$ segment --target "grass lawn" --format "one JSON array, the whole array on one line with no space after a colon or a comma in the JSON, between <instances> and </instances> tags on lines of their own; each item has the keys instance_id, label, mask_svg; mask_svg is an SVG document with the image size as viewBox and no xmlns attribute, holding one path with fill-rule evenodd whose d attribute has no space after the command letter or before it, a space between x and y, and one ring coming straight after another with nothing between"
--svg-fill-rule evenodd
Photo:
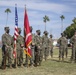
<instances>
[{"instance_id":1,"label":"grass lawn","mask_svg":"<svg viewBox=\"0 0 76 75\"><path fill-rule=\"evenodd\" d=\"M35 67L31 67L25 68L27 67L14 69L13 67L13 69L9 69L3 70L0 69L0 75L76 75L76 63L72 63L68 60L70 60L71 53L71 49L67 50L69 51L68 58L65 58L64 62L59 62L58 57L58 48L54 48L54 57L53 58L49 57L50 58L46 61L43 61L41 66ZM0 58L1 58L1 54L0 53ZM0 60L1 62L1 59Z\"/></svg>"}]
</instances>

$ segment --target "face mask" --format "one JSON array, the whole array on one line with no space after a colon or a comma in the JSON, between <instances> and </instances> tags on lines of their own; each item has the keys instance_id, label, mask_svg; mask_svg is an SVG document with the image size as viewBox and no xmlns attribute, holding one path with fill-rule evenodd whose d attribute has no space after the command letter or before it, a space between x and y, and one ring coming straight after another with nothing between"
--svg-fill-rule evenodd
<instances>
[{"instance_id":1,"label":"face mask","mask_svg":"<svg viewBox=\"0 0 76 75\"><path fill-rule=\"evenodd\" d=\"M47 33L44 34L47 35Z\"/></svg>"},{"instance_id":2,"label":"face mask","mask_svg":"<svg viewBox=\"0 0 76 75\"><path fill-rule=\"evenodd\" d=\"M32 29L30 29L30 32L32 32Z\"/></svg>"},{"instance_id":3,"label":"face mask","mask_svg":"<svg viewBox=\"0 0 76 75\"><path fill-rule=\"evenodd\" d=\"M9 34L9 30L8 30L5 32Z\"/></svg>"},{"instance_id":4,"label":"face mask","mask_svg":"<svg viewBox=\"0 0 76 75\"><path fill-rule=\"evenodd\" d=\"M39 36L41 33L38 33Z\"/></svg>"},{"instance_id":5,"label":"face mask","mask_svg":"<svg viewBox=\"0 0 76 75\"><path fill-rule=\"evenodd\" d=\"M49 37L52 38L52 36Z\"/></svg>"},{"instance_id":6,"label":"face mask","mask_svg":"<svg viewBox=\"0 0 76 75\"><path fill-rule=\"evenodd\" d=\"M21 31L19 31L19 34L21 34Z\"/></svg>"}]
</instances>

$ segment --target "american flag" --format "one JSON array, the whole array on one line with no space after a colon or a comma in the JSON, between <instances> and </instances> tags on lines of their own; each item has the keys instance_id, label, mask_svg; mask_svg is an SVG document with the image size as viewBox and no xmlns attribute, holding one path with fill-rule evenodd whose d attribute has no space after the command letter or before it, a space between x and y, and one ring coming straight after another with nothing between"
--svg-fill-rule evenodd
<instances>
[{"instance_id":1,"label":"american flag","mask_svg":"<svg viewBox=\"0 0 76 75\"><path fill-rule=\"evenodd\" d=\"M18 20L17 9L17 5L15 5L15 26L14 39L14 48L13 55L15 59L16 57L16 42L18 35Z\"/></svg>"}]
</instances>

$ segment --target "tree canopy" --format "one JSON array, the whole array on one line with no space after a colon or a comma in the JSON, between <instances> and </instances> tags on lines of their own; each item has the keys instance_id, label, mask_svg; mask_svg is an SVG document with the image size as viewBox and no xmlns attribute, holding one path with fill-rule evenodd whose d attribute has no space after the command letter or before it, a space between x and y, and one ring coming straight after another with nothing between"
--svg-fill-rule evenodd
<instances>
[{"instance_id":1,"label":"tree canopy","mask_svg":"<svg viewBox=\"0 0 76 75\"><path fill-rule=\"evenodd\" d=\"M6 14L11 13L11 11L8 7L5 11L5 13L8 13Z\"/></svg>"},{"instance_id":2,"label":"tree canopy","mask_svg":"<svg viewBox=\"0 0 76 75\"><path fill-rule=\"evenodd\" d=\"M73 36L76 29L76 18L75 18L71 21L73 21L73 23L65 29L64 34L66 34L67 35L69 39Z\"/></svg>"},{"instance_id":3,"label":"tree canopy","mask_svg":"<svg viewBox=\"0 0 76 75\"><path fill-rule=\"evenodd\" d=\"M51 20L49 18L46 14L43 18L43 22L45 23L45 31L46 29L46 22Z\"/></svg>"},{"instance_id":4,"label":"tree canopy","mask_svg":"<svg viewBox=\"0 0 76 75\"><path fill-rule=\"evenodd\" d=\"M61 20L65 19L64 15L62 15L60 16Z\"/></svg>"},{"instance_id":5,"label":"tree canopy","mask_svg":"<svg viewBox=\"0 0 76 75\"><path fill-rule=\"evenodd\" d=\"M11 13L11 11L8 7L5 11L6 14L7 12L6 24L7 27L8 17L8 13Z\"/></svg>"}]
</instances>

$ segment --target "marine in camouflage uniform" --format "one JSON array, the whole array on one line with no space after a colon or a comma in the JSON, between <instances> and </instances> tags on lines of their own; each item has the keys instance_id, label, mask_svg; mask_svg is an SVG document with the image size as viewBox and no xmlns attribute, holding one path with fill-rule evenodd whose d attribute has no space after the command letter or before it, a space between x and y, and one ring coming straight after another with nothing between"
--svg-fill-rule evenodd
<instances>
[{"instance_id":1,"label":"marine in camouflage uniform","mask_svg":"<svg viewBox=\"0 0 76 75\"><path fill-rule=\"evenodd\" d=\"M61 33L61 37L57 40L59 41L57 41L60 46L59 47L59 59L60 61L62 57L62 61L64 61L64 57L65 47L66 40L64 36L64 33Z\"/></svg>"},{"instance_id":2,"label":"marine in camouflage uniform","mask_svg":"<svg viewBox=\"0 0 76 75\"><path fill-rule=\"evenodd\" d=\"M17 57L19 64L19 65L23 66L23 50L24 42L24 38L20 35L21 33L21 28L18 28L18 32L19 34L17 40Z\"/></svg>"},{"instance_id":3,"label":"marine in camouflage uniform","mask_svg":"<svg viewBox=\"0 0 76 75\"><path fill-rule=\"evenodd\" d=\"M11 43L12 45L12 37L9 33L10 30L9 27L5 27L5 32L2 36L2 58L3 56L2 63L2 69L5 69L6 67L6 60L8 57L8 65L11 69L12 67L12 53L13 51Z\"/></svg>"},{"instance_id":4,"label":"marine in camouflage uniform","mask_svg":"<svg viewBox=\"0 0 76 75\"><path fill-rule=\"evenodd\" d=\"M32 41L31 45L32 55L31 61L31 65L34 65L35 57L35 34L32 33L33 28L32 27L31 25L30 27L30 31L32 34Z\"/></svg>"},{"instance_id":5,"label":"marine in camouflage uniform","mask_svg":"<svg viewBox=\"0 0 76 75\"><path fill-rule=\"evenodd\" d=\"M67 35L65 35L66 42L65 45L65 55L67 59L68 51L68 42Z\"/></svg>"},{"instance_id":6,"label":"marine in camouflage uniform","mask_svg":"<svg viewBox=\"0 0 76 75\"><path fill-rule=\"evenodd\" d=\"M35 37L35 66L41 65L42 59L42 38L40 36L41 33L40 30L38 30L36 31L37 35Z\"/></svg>"},{"instance_id":7,"label":"marine in camouflage uniform","mask_svg":"<svg viewBox=\"0 0 76 75\"><path fill-rule=\"evenodd\" d=\"M49 42L49 53L52 58L53 56L53 42L52 35L50 35Z\"/></svg>"},{"instance_id":8,"label":"marine in camouflage uniform","mask_svg":"<svg viewBox=\"0 0 76 75\"><path fill-rule=\"evenodd\" d=\"M44 31L44 35L42 37L42 43L44 54L44 59L46 60L48 55L49 49L49 45L48 32L46 31Z\"/></svg>"},{"instance_id":9,"label":"marine in camouflage uniform","mask_svg":"<svg viewBox=\"0 0 76 75\"><path fill-rule=\"evenodd\" d=\"M76 30L73 36L70 40L70 41L72 44L72 52L71 57L71 61L75 61L76 63Z\"/></svg>"},{"instance_id":10,"label":"marine in camouflage uniform","mask_svg":"<svg viewBox=\"0 0 76 75\"><path fill-rule=\"evenodd\" d=\"M33 66L34 65L35 57L35 34L32 33L33 28L32 27L31 25L30 27L30 31L32 35L32 42L30 46L31 48L32 53L32 57L30 58L27 54L26 56L25 67L28 67L29 65L29 59L30 61L30 66Z\"/></svg>"},{"instance_id":11,"label":"marine in camouflage uniform","mask_svg":"<svg viewBox=\"0 0 76 75\"><path fill-rule=\"evenodd\" d=\"M24 40L22 36L20 35L21 33L21 28L18 28L18 34L19 34L17 39L16 42L16 46L17 58L17 62L15 62L15 66L16 68L19 64L22 68L23 66L23 52Z\"/></svg>"}]
</instances>

